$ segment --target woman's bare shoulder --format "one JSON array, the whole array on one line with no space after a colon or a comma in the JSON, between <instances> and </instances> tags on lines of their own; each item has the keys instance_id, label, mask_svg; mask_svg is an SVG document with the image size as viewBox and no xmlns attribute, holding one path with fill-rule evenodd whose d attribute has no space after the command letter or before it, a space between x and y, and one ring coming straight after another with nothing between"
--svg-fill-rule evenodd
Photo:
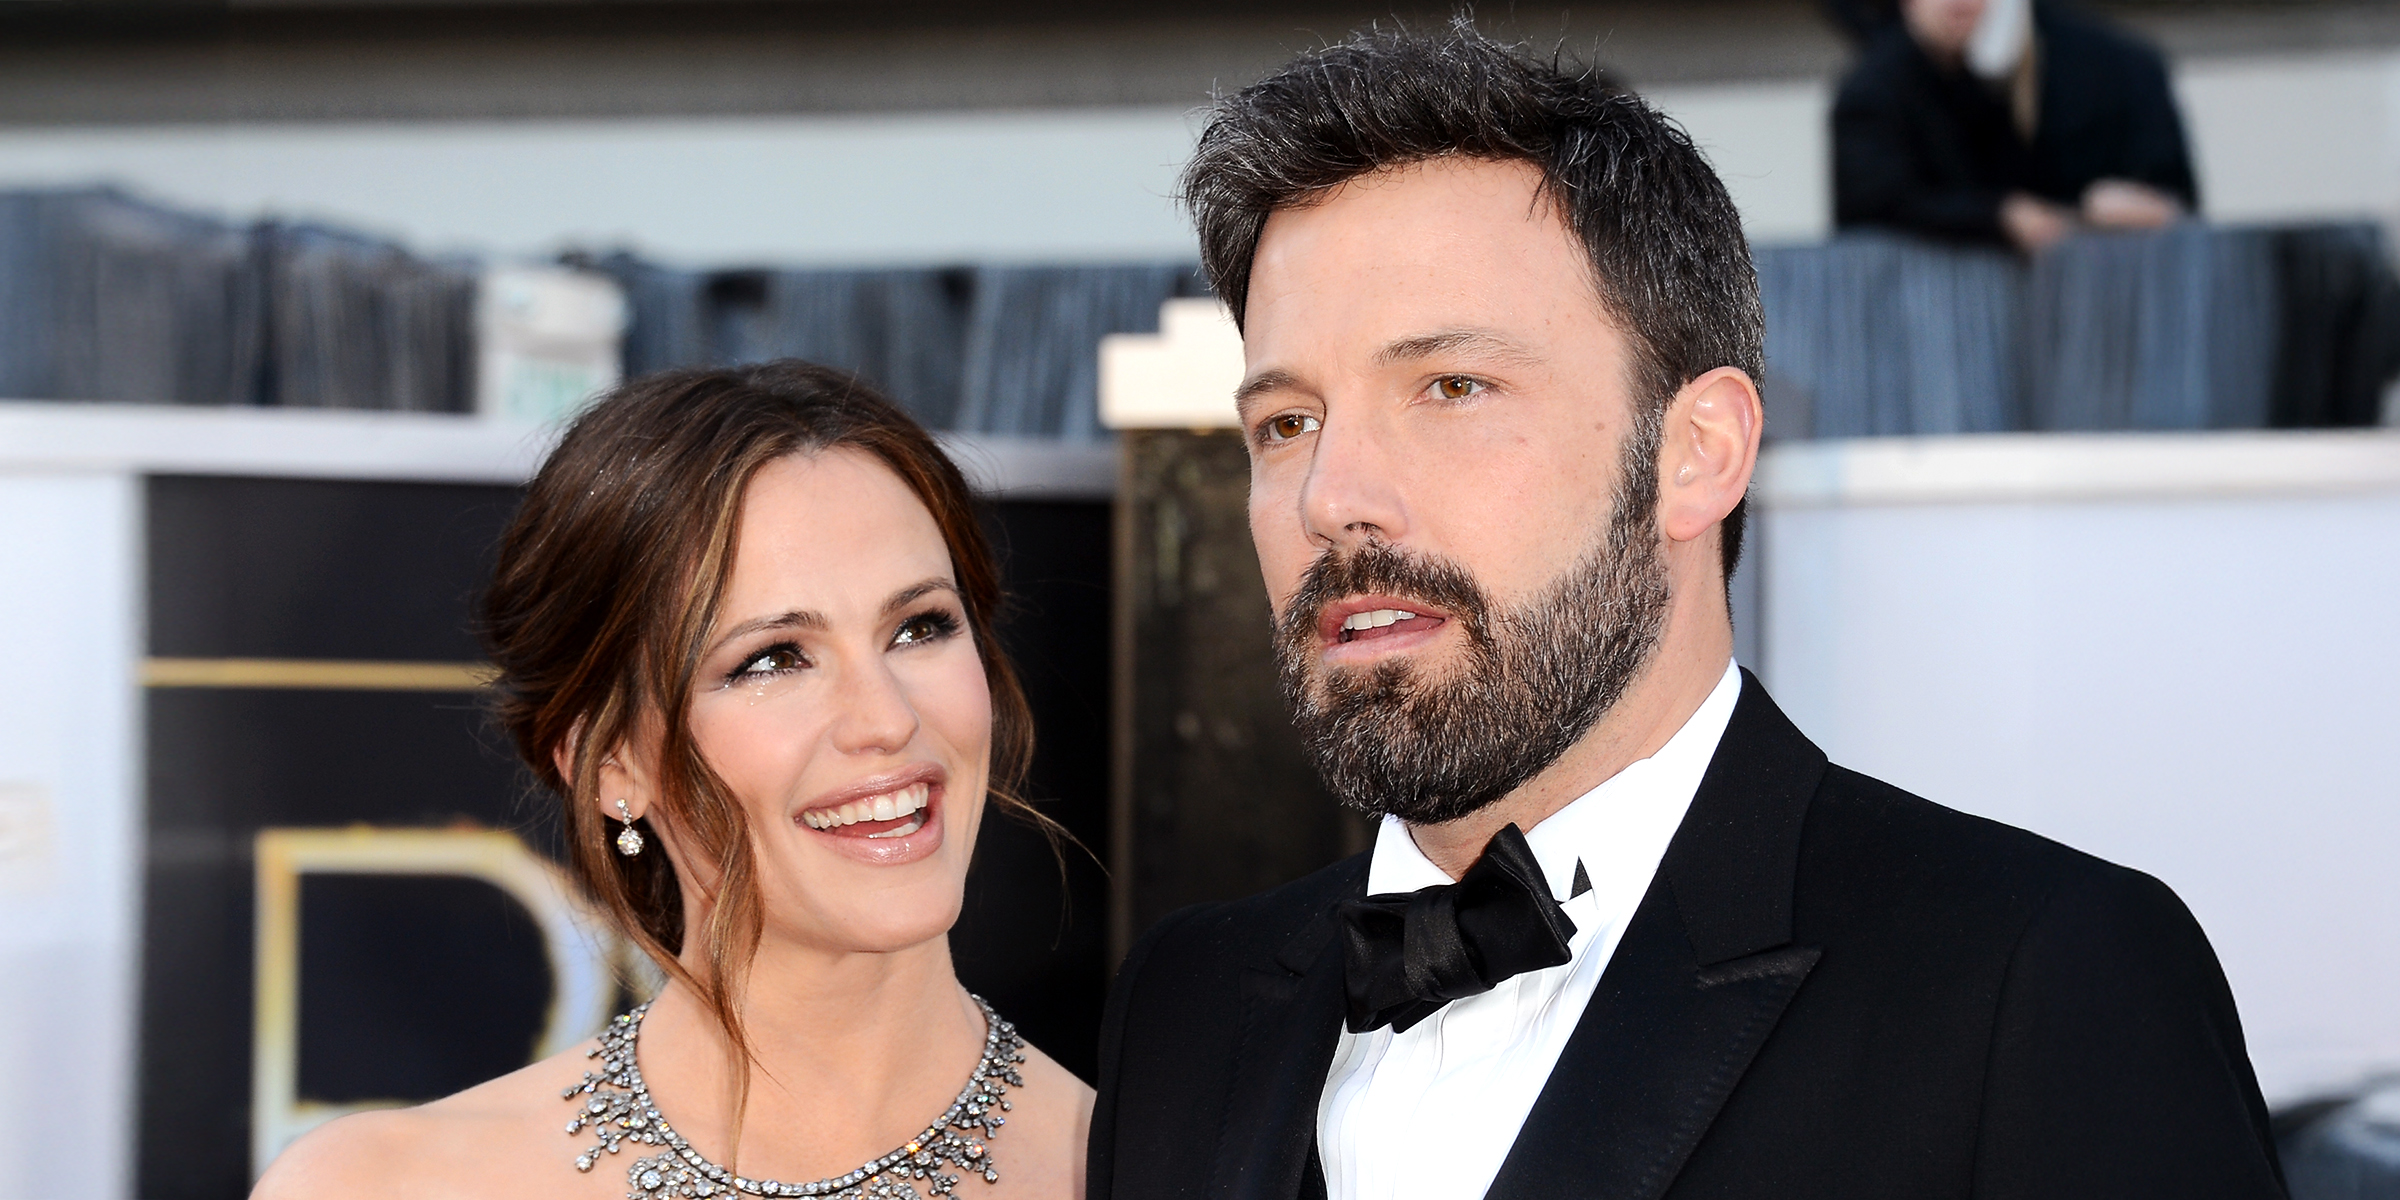
<instances>
[{"instance_id":1,"label":"woman's bare shoulder","mask_svg":"<svg viewBox=\"0 0 2400 1200\"><path fill-rule=\"evenodd\" d=\"M1088 1114L1096 1095L1093 1089L1080 1078L1060 1065L1038 1048L1029 1043L1024 1046L1025 1059L1022 1072L1029 1091L1037 1091L1046 1096L1072 1097L1073 1106Z\"/></svg>"},{"instance_id":2,"label":"woman's bare shoulder","mask_svg":"<svg viewBox=\"0 0 2400 1200\"><path fill-rule=\"evenodd\" d=\"M1083 1196L1085 1152L1095 1094L1092 1088L1031 1044L1026 1044L1020 1073L1025 1087L1011 1091L1009 1125L993 1146L1005 1162L1002 1183L1007 1196L1064 1200Z\"/></svg>"},{"instance_id":3,"label":"woman's bare shoulder","mask_svg":"<svg viewBox=\"0 0 2400 1200\"><path fill-rule=\"evenodd\" d=\"M568 1111L560 1092L581 1080L588 1046L580 1046L459 1093L415 1107L357 1113L331 1121L299 1139L274 1160L255 1187L251 1200L312 1200L329 1195L387 1200L432 1196L580 1194L585 1178L572 1169L578 1147L561 1134Z\"/></svg>"}]
</instances>

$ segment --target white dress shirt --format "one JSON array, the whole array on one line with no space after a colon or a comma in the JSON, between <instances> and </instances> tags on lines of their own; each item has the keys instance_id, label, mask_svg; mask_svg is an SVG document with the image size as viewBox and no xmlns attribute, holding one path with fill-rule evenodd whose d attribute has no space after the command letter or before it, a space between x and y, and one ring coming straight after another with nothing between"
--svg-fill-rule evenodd
<instances>
[{"instance_id":1,"label":"white dress shirt","mask_svg":"<svg viewBox=\"0 0 2400 1200\"><path fill-rule=\"evenodd\" d=\"M1527 842L1575 929L1568 963L1506 979L1489 992L1452 1002L1400 1034L1387 1026L1362 1034L1341 1033L1318 1108L1317 1135L1330 1200L1470 1200L1485 1194L1578 1022L1702 779L1732 714L1741 687L1739 670L1730 662L1718 684L1680 730L1652 756L1629 766L1526 832ZM1400 893L1453 882L1418 849L1403 822L1388 816L1379 829L1370 863L1367 894ZM1569 897L1579 860L1593 886L1581 896Z\"/></svg>"}]
</instances>

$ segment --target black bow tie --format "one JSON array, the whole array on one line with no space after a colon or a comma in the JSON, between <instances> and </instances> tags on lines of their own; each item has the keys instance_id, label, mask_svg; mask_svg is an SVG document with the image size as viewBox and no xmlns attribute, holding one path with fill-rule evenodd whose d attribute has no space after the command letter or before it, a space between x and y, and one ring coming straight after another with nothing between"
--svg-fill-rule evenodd
<instances>
[{"instance_id":1,"label":"black bow tie","mask_svg":"<svg viewBox=\"0 0 2400 1200\"><path fill-rule=\"evenodd\" d=\"M1481 994L1514 975L1568 963L1575 926L1554 899L1521 831L1512 823L1493 835L1479 859L1457 883L1340 902L1337 912L1346 927L1345 977L1348 1030L1359 1034L1388 1023L1400 1033L1452 1001Z\"/></svg>"}]
</instances>

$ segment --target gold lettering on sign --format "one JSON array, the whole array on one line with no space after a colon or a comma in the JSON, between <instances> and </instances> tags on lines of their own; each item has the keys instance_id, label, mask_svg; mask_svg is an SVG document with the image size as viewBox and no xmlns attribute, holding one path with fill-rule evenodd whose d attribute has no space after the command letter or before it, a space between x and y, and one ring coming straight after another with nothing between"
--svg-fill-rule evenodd
<instances>
[{"instance_id":1,"label":"gold lettering on sign","mask_svg":"<svg viewBox=\"0 0 2400 1200\"><path fill-rule=\"evenodd\" d=\"M611 1015L621 949L569 878L510 832L479 829L380 828L359 826L341 829L270 828L257 833L252 1144L253 1178L292 1141L320 1124L348 1113L411 1103L405 1100L337 1104L311 1101L298 1095L300 928L300 881L306 873L465 877L489 883L521 903L541 929L553 980L552 1002L535 1058L552 1055L592 1036Z\"/></svg>"},{"instance_id":2,"label":"gold lettering on sign","mask_svg":"<svg viewBox=\"0 0 2400 1200\"><path fill-rule=\"evenodd\" d=\"M495 668L483 663L233 658L148 658L142 663L141 682L150 688L214 688L468 692L484 688L496 674Z\"/></svg>"}]
</instances>

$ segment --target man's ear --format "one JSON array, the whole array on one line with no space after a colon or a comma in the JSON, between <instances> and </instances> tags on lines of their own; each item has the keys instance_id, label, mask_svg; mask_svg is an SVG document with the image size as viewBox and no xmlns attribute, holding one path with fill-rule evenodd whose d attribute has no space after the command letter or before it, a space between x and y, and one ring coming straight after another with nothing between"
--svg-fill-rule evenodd
<instances>
[{"instance_id":1,"label":"man's ear","mask_svg":"<svg viewBox=\"0 0 2400 1200\"><path fill-rule=\"evenodd\" d=\"M1664 534L1675 543L1699 539L1723 520L1746 494L1757 460L1763 428L1763 408L1756 384L1739 368L1719 367L1695 378L1680 389L1666 411L1659 455L1660 518Z\"/></svg>"}]
</instances>

